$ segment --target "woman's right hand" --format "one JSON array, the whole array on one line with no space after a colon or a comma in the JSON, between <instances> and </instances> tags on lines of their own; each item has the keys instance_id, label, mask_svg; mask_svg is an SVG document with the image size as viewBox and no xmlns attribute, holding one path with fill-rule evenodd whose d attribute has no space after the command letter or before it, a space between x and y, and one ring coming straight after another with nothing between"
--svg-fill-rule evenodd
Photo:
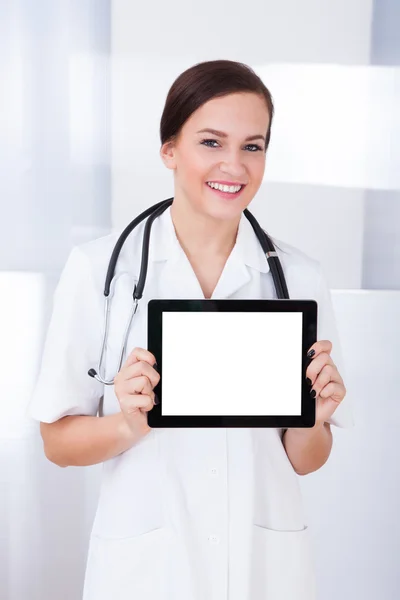
<instances>
[{"instance_id":1,"label":"woman's right hand","mask_svg":"<svg viewBox=\"0 0 400 600\"><path fill-rule=\"evenodd\" d=\"M158 384L160 377L154 366L156 362L154 355L142 348L135 348L128 357L121 369L114 379L114 389L120 405L120 407L130 431L133 435L135 441L148 434L151 430L147 422L147 412L153 408L155 396L153 389Z\"/></svg>"}]
</instances>

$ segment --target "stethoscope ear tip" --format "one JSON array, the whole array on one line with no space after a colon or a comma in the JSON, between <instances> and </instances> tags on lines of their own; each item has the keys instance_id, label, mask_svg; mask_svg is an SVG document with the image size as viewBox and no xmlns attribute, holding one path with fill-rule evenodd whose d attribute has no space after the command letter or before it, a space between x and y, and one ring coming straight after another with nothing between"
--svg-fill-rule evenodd
<instances>
[{"instance_id":1,"label":"stethoscope ear tip","mask_svg":"<svg viewBox=\"0 0 400 600\"><path fill-rule=\"evenodd\" d=\"M88 375L94 378L97 374L95 370L92 368L88 371Z\"/></svg>"}]
</instances>

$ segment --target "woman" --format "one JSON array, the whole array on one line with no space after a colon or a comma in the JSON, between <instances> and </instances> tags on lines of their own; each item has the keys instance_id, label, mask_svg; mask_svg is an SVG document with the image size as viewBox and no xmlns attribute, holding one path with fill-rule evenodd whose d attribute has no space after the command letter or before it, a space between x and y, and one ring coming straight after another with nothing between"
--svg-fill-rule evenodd
<instances>
[{"instance_id":1,"label":"woman","mask_svg":"<svg viewBox=\"0 0 400 600\"><path fill-rule=\"evenodd\" d=\"M104 276L118 233L73 248L57 287L40 373L31 406L31 415L40 422L46 457L60 466L104 463L100 498L90 542L84 593L84 600L259 600L311 600L315 597L312 561L297 476L317 470L327 461L332 445L331 423L341 427L352 426L351 409L344 400L345 388L337 366L338 352L330 295L318 263L292 247L279 241L277 247L291 298L315 298L318 303L318 341L311 349L307 372L317 404L317 424L311 429L150 429L146 418L154 403L154 388L159 379L154 358L146 349L147 303L151 298L272 298L275 294L268 263L248 221L242 214L262 184L274 106L269 92L249 66L229 61L213 61L199 64L181 74L170 89L161 120L161 156L165 166L173 172L175 192L172 206L153 223L146 288L128 339L128 355L112 386L104 386L87 374L97 362L102 337ZM119 257L106 360L108 371L113 373L131 304L133 284L139 273L143 223L129 237ZM228 190L221 194L217 185L240 186Z\"/></svg>"}]
</instances>

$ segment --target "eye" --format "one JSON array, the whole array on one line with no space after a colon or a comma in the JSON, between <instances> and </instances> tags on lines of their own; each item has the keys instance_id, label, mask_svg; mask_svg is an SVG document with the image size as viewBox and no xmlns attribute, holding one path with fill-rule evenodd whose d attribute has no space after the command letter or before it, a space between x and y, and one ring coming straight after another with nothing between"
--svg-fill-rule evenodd
<instances>
[{"instance_id":1,"label":"eye","mask_svg":"<svg viewBox=\"0 0 400 600\"><path fill-rule=\"evenodd\" d=\"M250 144L245 147L251 147L256 149L251 151L253 152L262 151L263 149L263 148L256 144Z\"/></svg>"},{"instance_id":2,"label":"eye","mask_svg":"<svg viewBox=\"0 0 400 600\"><path fill-rule=\"evenodd\" d=\"M213 139L205 139L200 142L201 144L211 148L216 148L216 146L210 145L208 144L218 144L217 140ZM263 151L262 150L264 149L262 147L256 144L249 144L244 148L252 148L251 152Z\"/></svg>"},{"instance_id":3,"label":"eye","mask_svg":"<svg viewBox=\"0 0 400 600\"><path fill-rule=\"evenodd\" d=\"M208 143L219 143L216 140L212 139L205 139L200 142L200 143L208 147L212 147L215 148L215 146L208 146Z\"/></svg>"}]
</instances>

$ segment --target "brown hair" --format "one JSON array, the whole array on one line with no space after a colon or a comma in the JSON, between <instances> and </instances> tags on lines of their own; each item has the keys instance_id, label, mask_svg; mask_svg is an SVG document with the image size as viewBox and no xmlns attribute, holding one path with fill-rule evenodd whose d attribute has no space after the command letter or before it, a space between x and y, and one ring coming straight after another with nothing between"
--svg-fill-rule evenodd
<instances>
[{"instance_id":1,"label":"brown hair","mask_svg":"<svg viewBox=\"0 0 400 600\"><path fill-rule=\"evenodd\" d=\"M270 118L270 122L266 136L265 153L269 144L274 108L271 94L262 81L250 67L242 63L228 60L215 60L196 64L182 73L174 82L168 93L161 119L160 128L161 145L177 137L183 125L195 111L208 101L214 98L225 96L232 93L251 92L258 94L265 99Z\"/></svg>"}]
</instances>

